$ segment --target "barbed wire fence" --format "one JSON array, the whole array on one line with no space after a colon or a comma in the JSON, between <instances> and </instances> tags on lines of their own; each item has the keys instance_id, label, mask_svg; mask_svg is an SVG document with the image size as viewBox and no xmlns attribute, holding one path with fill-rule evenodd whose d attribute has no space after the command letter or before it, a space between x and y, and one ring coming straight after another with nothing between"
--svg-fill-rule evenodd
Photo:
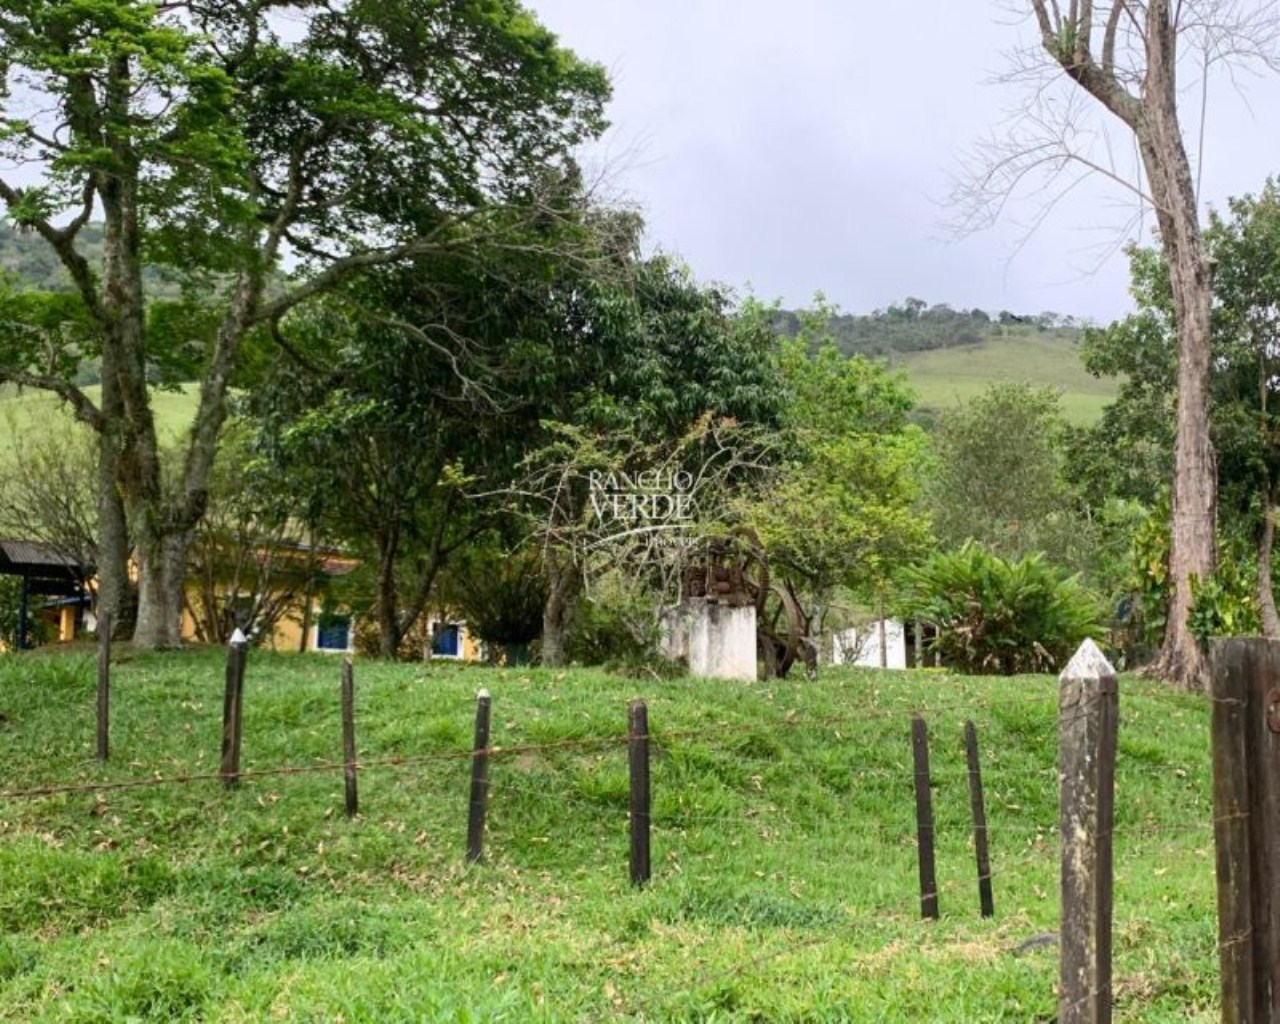
<instances>
[{"instance_id":1,"label":"barbed wire fence","mask_svg":"<svg viewBox=\"0 0 1280 1024\"><path fill-rule=\"evenodd\" d=\"M1045 742L1084 721L1087 708L1058 712L1055 694L1042 693L961 700L920 699L901 706L871 708L855 714L793 715L769 723L771 728L854 737L872 721L903 723L903 764L850 769L797 763L790 750L760 756L741 742L761 732L760 722L720 723L695 728L651 729L645 717L638 732L635 704L628 708L628 729L604 735L507 744L494 742L488 718L493 705L486 692L477 699L476 740L469 746L421 754L357 757L348 731L354 724L348 692L350 665L343 670L344 757L335 760L242 769L225 758L219 771L180 771L70 783L57 782L0 790L0 802L217 783L241 785L264 779L332 773L350 780L381 772L403 772L443 765L471 766L464 859L479 862L493 837L485 825L490 805L504 794L517 804L547 795L545 778L511 766L521 760L549 767L564 755L604 757L615 769L625 761L630 769L628 790L615 787L590 800L570 786L554 794L563 814L631 835L631 881L638 886L653 882L650 846L654 839L678 860L691 832L714 830L723 836L736 829L765 843L812 843L789 808L770 803L767 790L769 772L810 773L821 788L839 771L845 793L861 793L869 804L899 808L892 820L843 820L839 826L845 842L822 836L832 855L863 856L869 844L923 856L936 840L947 843L949 878L921 880L921 888L867 908L860 913L908 915L914 906L934 917L939 907L965 907L977 891L984 915L988 909L981 890L1035 868L1050 889L1062 858L1061 820L1018 820L1004 807L990 820L978 818L975 801L963 808L954 798L925 822L919 805L921 763L910 763L910 724L962 716L978 736L972 719L1014 709L1038 709L1046 712ZM748 797L747 806L700 807L695 800L684 806L665 797L680 788L675 773L697 771L697 765L673 766L674 754L694 746L730 759ZM1095 829L1088 842L1144 840L1199 834L1212 838L1214 820L1149 822ZM1057 792L1060 771L1053 763L1040 767L989 765L976 773L1000 789ZM729 968L693 975L687 987L696 993L828 940L829 934L821 929L799 944L790 942ZM951 790L974 781L975 765L951 762L923 767L923 791L928 794L943 779ZM1134 763L1125 771L1185 779L1195 766ZM958 877L959 850L968 850L990 843L989 860ZM1110 973L1090 982L1089 994L1112 998ZM1084 1007L1086 997L1063 998L1064 1021ZM637 1010L660 1012L660 1002L646 999ZM459 822L458 857L463 859L463 822ZM347 814L356 814L351 798L353 785L348 790ZM637 779L636 759L642 756L647 764Z\"/></svg>"}]
</instances>

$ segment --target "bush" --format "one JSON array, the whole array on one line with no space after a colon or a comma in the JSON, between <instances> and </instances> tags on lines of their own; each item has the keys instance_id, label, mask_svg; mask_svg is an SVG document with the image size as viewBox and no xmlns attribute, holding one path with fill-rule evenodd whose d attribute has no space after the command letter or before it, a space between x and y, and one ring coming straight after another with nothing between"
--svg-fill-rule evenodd
<instances>
[{"instance_id":1,"label":"bush","mask_svg":"<svg viewBox=\"0 0 1280 1024\"><path fill-rule=\"evenodd\" d=\"M685 668L662 657L659 652L660 628L653 614L654 595L620 577L607 577L597 583L590 598L582 598L575 613L566 650L571 661L578 664L601 666L607 670L635 676L676 677Z\"/></svg>"},{"instance_id":2,"label":"bush","mask_svg":"<svg viewBox=\"0 0 1280 1024\"><path fill-rule=\"evenodd\" d=\"M1064 665L1083 638L1103 635L1099 605L1074 577L1067 577L1038 553L1009 562L970 542L957 551L936 555L910 577L910 594L903 611L935 626L938 634L931 644L946 667L972 674L1011 674L1054 671Z\"/></svg>"}]
</instances>

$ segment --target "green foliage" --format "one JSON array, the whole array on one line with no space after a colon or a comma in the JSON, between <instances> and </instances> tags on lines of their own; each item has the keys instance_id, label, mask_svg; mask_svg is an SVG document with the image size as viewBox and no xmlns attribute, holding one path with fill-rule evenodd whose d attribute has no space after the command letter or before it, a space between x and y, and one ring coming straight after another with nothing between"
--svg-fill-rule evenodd
<instances>
[{"instance_id":1,"label":"green foliage","mask_svg":"<svg viewBox=\"0 0 1280 1024\"><path fill-rule=\"evenodd\" d=\"M819 593L841 585L867 594L875 590L923 551L929 539L929 523L917 504L926 448L924 433L906 421L913 400L901 377L862 357L846 357L832 344L830 332L834 309L820 302L816 309L801 315L797 337L780 342L777 359L784 400L777 465L750 497L740 501L740 514L760 537L772 562L800 578Z\"/></svg>"},{"instance_id":2,"label":"green foliage","mask_svg":"<svg viewBox=\"0 0 1280 1024\"><path fill-rule=\"evenodd\" d=\"M1257 566L1256 555L1247 539L1229 536L1219 544L1218 559L1212 576L1203 579L1193 575L1191 581L1193 602L1188 617L1190 631L1203 646L1211 637L1259 635L1261 624L1257 584Z\"/></svg>"},{"instance_id":3,"label":"green foliage","mask_svg":"<svg viewBox=\"0 0 1280 1024\"><path fill-rule=\"evenodd\" d=\"M1017 315L1003 310L995 317L980 309L957 310L944 303L930 305L919 298L909 297L901 303L864 315L833 312L829 330L833 343L842 354L878 357L975 346L1008 333L1030 338L1056 335L1068 340L1076 335L1076 320L1048 311L1037 315ZM773 312L772 321L778 333L785 337L794 337L804 333L805 311L780 310Z\"/></svg>"},{"instance_id":4,"label":"green foliage","mask_svg":"<svg viewBox=\"0 0 1280 1024\"><path fill-rule=\"evenodd\" d=\"M948 668L975 674L1012 674L1060 670L1083 639L1103 635L1096 599L1082 587L1076 577L1067 577L1038 553L1010 562L971 542L955 551L936 554L909 577L909 594L903 601L904 612L934 625L938 632L933 647Z\"/></svg>"},{"instance_id":5,"label":"green foliage","mask_svg":"<svg viewBox=\"0 0 1280 1024\"><path fill-rule=\"evenodd\" d=\"M0 575L0 646L9 651L15 650L18 639L21 581L18 576Z\"/></svg>"},{"instance_id":6,"label":"green foliage","mask_svg":"<svg viewBox=\"0 0 1280 1024\"><path fill-rule=\"evenodd\" d=\"M440 591L440 604L457 612L473 635L491 645L526 647L538 638L542 631L543 606L546 598L546 584L537 553L527 549L510 551L495 543L479 543L460 553L446 571Z\"/></svg>"},{"instance_id":7,"label":"green foliage","mask_svg":"<svg viewBox=\"0 0 1280 1024\"><path fill-rule=\"evenodd\" d=\"M1210 382L1210 418L1218 491L1218 566L1212 579L1197 580L1191 630L1199 637L1250 630L1256 624L1261 596L1256 583L1257 549L1264 539L1263 518L1280 497L1280 405L1277 401L1280 340L1280 187L1270 180L1258 194L1230 200L1227 213L1212 213L1205 237L1215 261L1211 338L1213 369ZM1101 331L1089 331L1085 343L1086 363L1092 372L1123 375L1119 396L1095 429L1078 434L1071 443L1071 474L1087 503L1096 506L1107 496L1133 497L1156 509L1167 530L1168 506L1157 504L1172 467L1177 351L1175 320L1168 269L1160 251L1135 247L1128 252L1137 312ZM1158 639L1168 602L1166 572L1168 545L1145 529L1138 538L1136 593L1147 639Z\"/></svg>"},{"instance_id":8,"label":"green foliage","mask_svg":"<svg viewBox=\"0 0 1280 1024\"><path fill-rule=\"evenodd\" d=\"M1063 481L1059 439L1064 426L1056 390L1014 383L996 383L976 399L942 417L932 437L934 456L927 493L938 537L945 545L958 546L971 539L1006 557L1017 557L1036 551L1056 551L1075 530L1072 498Z\"/></svg>"},{"instance_id":9,"label":"green foliage","mask_svg":"<svg viewBox=\"0 0 1280 1024\"><path fill-rule=\"evenodd\" d=\"M649 675L654 672L670 677L677 669L656 654L659 637L651 596L622 578L613 577L598 581L589 597L583 598L576 609L567 649L569 660L576 664L596 666L631 675Z\"/></svg>"}]
</instances>

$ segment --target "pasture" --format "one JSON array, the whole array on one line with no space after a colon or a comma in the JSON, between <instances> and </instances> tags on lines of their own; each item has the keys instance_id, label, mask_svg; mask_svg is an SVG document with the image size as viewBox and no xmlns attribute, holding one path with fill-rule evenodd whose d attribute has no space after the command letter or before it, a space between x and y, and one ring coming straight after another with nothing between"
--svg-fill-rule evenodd
<instances>
[{"instance_id":1,"label":"pasture","mask_svg":"<svg viewBox=\"0 0 1280 1024\"><path fill-rule=\"evenodd\" d=\"M463 666L355 664L361 815L343 817L337 660L251 651L244 700L244 781L229 792L214 777L219 759L224 654L214 649L145 656L122 651L113 676L112 760L100 767L93 758L94 657L86 650L0 656L0 731L6 753L0 800L0 1020L399 1021L1049 1021L1056 1011L1058 876L1055 680L1051 677L967 678L929 672L829 671L819 679L741 683L623 678L592 670L506 670ZM1116 1020L1154 1022L1215 1021L1218 987L1207 704L1145 681L1122 677L1116 825ZM653 880L637 891L627 881L627 703L646 698L653 737ZM923 713L931 733L941 921L920 921L914 837L910 715ZM471 731L477 690L493 694L490 810L484 863L464 864ZM986 781L996 915L979 917L961 729L968 718L977 724ZM50 785L65 792L18 795Z\"/></svg>"}]
</instances>

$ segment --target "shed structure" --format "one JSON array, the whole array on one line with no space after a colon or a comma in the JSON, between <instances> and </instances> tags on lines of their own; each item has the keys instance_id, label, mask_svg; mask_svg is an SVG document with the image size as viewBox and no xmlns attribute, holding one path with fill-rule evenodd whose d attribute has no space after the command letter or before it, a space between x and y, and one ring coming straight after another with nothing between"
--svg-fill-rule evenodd
<instances>
[{"instance_id":1,"label":"shed structure","mask_svg":"<svg viewBox=\"0 0 1280 1024\"><path fill-rule=\"evenodd\" d=\"M83 619L84 611L90 602L85 581L93 575L93 568L65 554L53 545L30 540L0 539L0 574L18 576L21 580L17 648L22 649L29 647L32 598L42 598L40 610L57 609L60 638L71 639Z\"/></svg>"}]
</instances>

